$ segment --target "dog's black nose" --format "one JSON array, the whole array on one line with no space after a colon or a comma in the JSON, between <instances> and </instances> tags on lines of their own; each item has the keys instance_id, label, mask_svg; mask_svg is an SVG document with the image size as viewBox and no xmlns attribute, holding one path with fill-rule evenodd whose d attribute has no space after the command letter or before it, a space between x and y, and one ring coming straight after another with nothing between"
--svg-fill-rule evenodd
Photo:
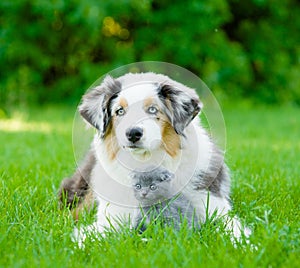
<instances>
[{"instance_id":1,"label":"dog's black nose","mask_svg":"<svg viewBox=\"0 0 300 268\"><path fill-rule=\"evenodd\" d=\"M126 135L128 139L130 142L134 143L140 140L143 135L143 129L139 127L133 127L135 128L131 128L126 131Z\"/></svg>"}]
</instances>

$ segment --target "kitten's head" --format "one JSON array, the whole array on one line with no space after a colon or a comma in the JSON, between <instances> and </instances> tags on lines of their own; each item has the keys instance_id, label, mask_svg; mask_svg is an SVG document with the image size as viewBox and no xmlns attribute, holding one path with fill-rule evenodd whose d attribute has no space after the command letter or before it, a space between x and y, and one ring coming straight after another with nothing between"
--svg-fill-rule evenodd
<instances>
[{"instance_id":1,"label":"kitten's head","mask_svg":"<svg viewBox=\"0 0 300 268\"><path fill-rule=\"evenodd\" d=\"M174 177L174 174L163 168L159 167L148 171L136 171L131 174L133 188L136 199L143 205L152 205L161 201L171 198L173 194L171 181Z\"/></svg>"}]
</instances>

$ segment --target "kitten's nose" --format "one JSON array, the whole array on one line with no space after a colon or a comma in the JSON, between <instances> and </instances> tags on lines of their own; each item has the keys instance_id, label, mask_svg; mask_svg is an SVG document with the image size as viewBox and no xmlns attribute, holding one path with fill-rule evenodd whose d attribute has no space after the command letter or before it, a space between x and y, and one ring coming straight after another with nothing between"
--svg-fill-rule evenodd
<instances>
[{"instance_id":1,"label":"kitten's nose","mask_svg":"<svg viewBox=\"0 0 300 268\"><path fill-rule=\"evenodd\" d=\"M147 194L147 192L142 192L142 196L145 197Z\"/></svg>"}]
</instances>

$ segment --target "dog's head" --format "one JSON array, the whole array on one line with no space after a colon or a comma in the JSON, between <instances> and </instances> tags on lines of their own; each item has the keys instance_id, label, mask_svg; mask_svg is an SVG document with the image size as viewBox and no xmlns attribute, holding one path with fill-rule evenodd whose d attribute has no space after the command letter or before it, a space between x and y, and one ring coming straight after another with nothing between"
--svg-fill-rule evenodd
<instances>
[{"instance_id":1,"label":"dog's head","mask_svg":"<svg viewBox=\"0 0 300 268\"><path fill-rule=\"evenodd\" d=\"M85 120L97 129L100 136L107 144L107 150L110 155L110 158L114 158L119 149L124 149L133 152L152 151L162 147L171 157L175 157L180 147L180 137L185 135L184 130L199 112L201 108L201 103L195 91L181 84L176 82L165 76L151 73L145 73L143 74L128 74L119 78L114 79L109 76L105 78L101 85L94 88L84 95L82 103L79 107L80 113Z\"/></svg>"}]
</instances>

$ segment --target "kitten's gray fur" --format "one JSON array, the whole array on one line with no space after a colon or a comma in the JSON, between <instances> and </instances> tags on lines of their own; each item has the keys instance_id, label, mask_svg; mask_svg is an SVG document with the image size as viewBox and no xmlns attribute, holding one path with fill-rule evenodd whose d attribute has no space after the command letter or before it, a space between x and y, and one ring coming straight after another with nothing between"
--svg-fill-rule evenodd
<instances>
[{"instance_id":1,"label":"kitten's gray fur","mask_svg":"<svg viewBox=\"0 0 300 268\"><path fill-rule=\"evenodd\" d=\"M177 231L185 220L190 228L199 227L199 219L195 216L194 209L188 200L181 193L176 195L174 194L174 190L172 186L172 182L174 175L167 170L161 167L147 171L139 172L133 172L131 175L135 198L139 201L140 208L136 209L134 216L133 223L134 228L144 231L149 223L156 220L164 224L173 226Z\"/></svg>"}]
</instances>

